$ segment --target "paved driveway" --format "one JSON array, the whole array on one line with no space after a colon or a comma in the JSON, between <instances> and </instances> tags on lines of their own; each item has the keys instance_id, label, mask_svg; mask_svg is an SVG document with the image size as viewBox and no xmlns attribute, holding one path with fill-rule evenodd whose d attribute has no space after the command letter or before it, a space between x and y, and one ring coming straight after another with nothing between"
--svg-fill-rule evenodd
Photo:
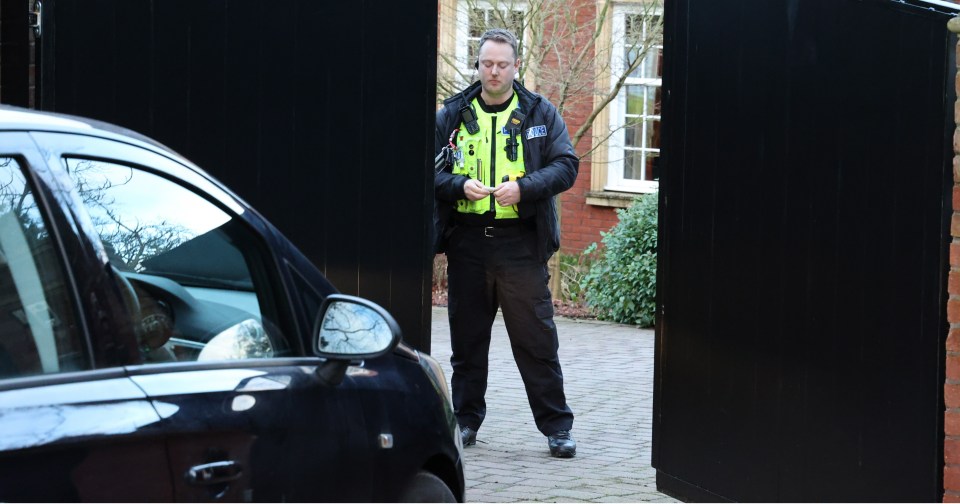
<instances>
[{"instance_id":1,"label":"paved driveway","mask_svg":"<svg viewBox=\"0 0 960 504\"><path fill-rule=\"evenodd\" d=\"M546 439L535 427L502 320L498 317L494 325L490 356L490 373L487 397L487 417L479 432L477 445L465 449L466 498L470 502L637 502L641 501L678 502L656 491L654 469L650 467L654 345L654 331L603 322L556 318L560 339L560 359L564 374L567 399L576 416L572 432L578 443L577 456L568 460L549 457ZM442 364L448 380L452 373L450 366L449 328L446 309L433 307L432 353Z\"/></svg>"}]
</instances>

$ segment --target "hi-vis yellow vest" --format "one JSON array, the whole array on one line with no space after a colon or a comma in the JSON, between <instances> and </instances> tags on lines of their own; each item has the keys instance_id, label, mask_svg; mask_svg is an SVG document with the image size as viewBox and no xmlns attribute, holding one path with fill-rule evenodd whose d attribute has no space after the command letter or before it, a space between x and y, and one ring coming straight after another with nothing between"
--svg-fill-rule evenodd
<instances>
[{"instance_id":1,"label":"hi-vis yellow vest","mask_svg":"<svg viewBox=\"0 0 960 504\"><path fill-rule=\"evenodd\" d=\"M472 136L461 123L456 142L459 150L451 173L463 175L479 180L484 186L495 187L504 181L505 176L514 181L525 174L523 160L522 131L516 135L517 147L517 161L510 161L505 150L509 136L507 123L512 111L518 107L518 98L515 92L507 110L493 114L485 112L475 98L472 103L477 116L479 131ZM495 219L519 218L515 206L503 207L497 204L493 195L477 201L457 200L457 212L480 214L496 211Z\"/></svg>"}]
</instances>

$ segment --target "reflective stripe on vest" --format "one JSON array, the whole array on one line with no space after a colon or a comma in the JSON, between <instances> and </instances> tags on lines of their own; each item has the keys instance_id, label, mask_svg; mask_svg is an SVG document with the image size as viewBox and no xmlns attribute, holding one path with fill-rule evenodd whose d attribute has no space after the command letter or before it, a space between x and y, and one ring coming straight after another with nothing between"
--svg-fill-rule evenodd
<instances>
[{"instance_id":1,"label":"reflective stripe on vest","mask_svg":"<svg viewBox=\"0 0 960 504\"><path fill-rule=\"evenodd\" d=\"M503 182L505 176L514 181L525 174L523 161L522 130L518 128L516 139L518 144L516 161L510 161L505 150L510 133L506 128L510 113L518 107L518 98L515 92L507 110L493 114L484 111L475 98L472 103L478 119L479 132L471 136L461 124L456 143L463 156L453 164L453 173L467 176L480 181L484 186L495 187ZM497 219L517 218L518 214L514 206L502 207L496 203L495 197L491 196L474 202L465 199L457 201L457 212L480 214L495 211Z\"/></svg>"}]
</instances>

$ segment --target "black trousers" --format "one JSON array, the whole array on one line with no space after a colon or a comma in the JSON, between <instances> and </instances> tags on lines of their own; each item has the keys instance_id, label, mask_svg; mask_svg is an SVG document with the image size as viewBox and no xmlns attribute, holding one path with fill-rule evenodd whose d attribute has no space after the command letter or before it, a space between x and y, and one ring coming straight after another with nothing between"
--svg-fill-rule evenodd
<instances>
[{"instance_id":1,"label":"black trousers","mask_svg":"<svg viewBox=\"0 0 960 504\"><path fill-rule=\"evenodd\" d=\"M521 226L502 228L487 228L461 225L454 230L448 242L448 310L451 332L453 374L451 379L454 408L459 425L477 429L482 425L486 411L485 395L488 375L488 357L492 327L497 311L501 308L515 361L521 375L536 425L545 436L560 430L571 430L574 415L566 402L563 386L563 377L557 353L558 337L553 318L553 306L548 284L547 265L536 258L536 230Z\"/></svg>"}]
</instances>

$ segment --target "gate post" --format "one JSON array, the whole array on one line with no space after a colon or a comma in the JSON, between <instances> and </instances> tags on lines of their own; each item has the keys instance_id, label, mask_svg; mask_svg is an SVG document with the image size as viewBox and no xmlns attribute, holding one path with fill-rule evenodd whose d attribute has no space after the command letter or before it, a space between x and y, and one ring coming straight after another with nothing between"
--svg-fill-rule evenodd
<instances>
[{"instance_id":1,"label":"gate post","mask_svg":"<svg viewBox=\"0 0 960 504\"><path fill-rule=\"evenodd\" d=\"M960 127L954 133L953 146L955 155L953 159L953 169L954 183L952 195L952 206L953 212L951 222L950 267L948 285L947 319L950 327L946 341L946 382L944 386L945 417L944 422L944 502L960 502ZM948 21L948 29L954 33L960 33L960 16ZM954 106L954 121L960 125L960 99ZM955 80L955 85L960 93L960 80ZM960 55L960 44L956 49Z\"/></svg>"}]
</instances>

